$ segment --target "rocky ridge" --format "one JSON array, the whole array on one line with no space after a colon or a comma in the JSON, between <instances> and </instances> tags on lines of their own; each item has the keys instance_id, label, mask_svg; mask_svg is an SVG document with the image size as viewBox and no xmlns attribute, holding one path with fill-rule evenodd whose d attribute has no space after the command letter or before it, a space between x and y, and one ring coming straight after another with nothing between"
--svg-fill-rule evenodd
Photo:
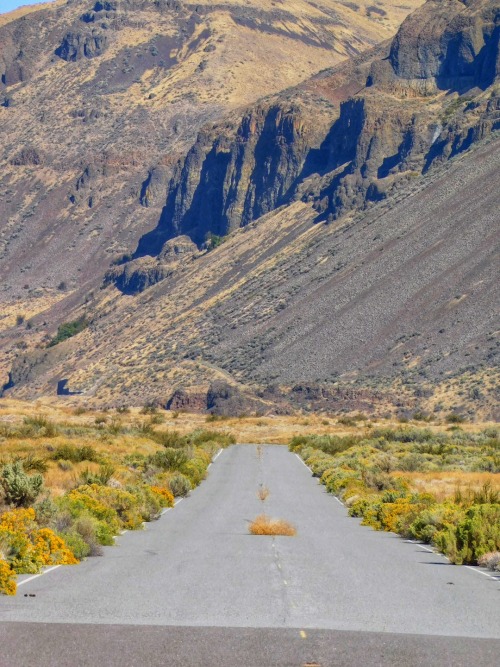
<instances>
[{"instance_id":1,"label":"rocky ridge","mask_svg":"<svg viewBox=\"0 0 500 667\"><path fill-rule=\"evenodd\" d=\"M189 152L175 166L158 226L140 239L133 258L110 269L103 292L91 294L86 304L75 304L74 315L88 314L90 327L54 349L19 355L10 374L9 390L28 397L48 391L64 379L72 392L79 392L88 400L112 405L117 391L121 401L155 400L176 406L194 404L208 408L211 385L223 382L219 400L255 396L260 409L290 403L308 405L365 406L401 391L400 404L442 407L435 388L466 372L488 415L494 414L492 369L497 351L494 240L499 184L498 12L492 0L430 2L405 22L393 41L285 91L203 127ZM145 203L167 172L150 168L140 194ZM187 245L185 257L176 257L175 244ZM462 398L450 407L465 410ZM86 192L85 178L79 191Z\"/></svg>"},{"instance_id":2,"label":"rocky ridge","mask_svg":"<svg viewBox=\"0 0 500 667\"><path fill-rule=\"evenodd\" d=\"M157 225L165 202L166 189L177 160L186 153L203 124L220 119L268 95L295 84L394 33L402 18L422 0L408 0L405 8L382 2L378 13L371 12L369 0L359 0L355 7L329 0L318 3L300 0L287 7L271 0L259 0L249 6L245 0L232 0L218 5L205 0L192 4L173 0L58 0L0 15L0 175L0 372L3 381L19 346L38 346L84 302L91 303L107 271L135 250L140 237ZM150 285L154 270L149 267L137 285ZM34 325L29 330L16 324L20 316ZM167 275L157 270L154 281Z\"/></svg>"},{"instance_id":3,"label":"rocky ridge","mask_svg":"<svg viewBox=\"0 0 500 667\"><path fill-rule=\"evenodd\" d=\"M497 84L500 71L500 10L493 0L444 1L430 0L425 6L407 18L382 57L370 56L349 71L350 89L336 72L324 77L337 104L326 111L323 100L304 100L302 95L312 83L250 109L238 123L231 122L204 128L186 157L178 163L170 183L166 203L157 229L141 239L136 254L156 254L163 241L180 233L188 235L200 245L208 234L225 235L282 205L290 204L299 195L315 202L316 211L331 221L354 209L385 198L398 182L426 172L435 164L458 154L500 127L500 99ZM352 98L352 84L360 85Z\"/></svg>"}]
</instances>

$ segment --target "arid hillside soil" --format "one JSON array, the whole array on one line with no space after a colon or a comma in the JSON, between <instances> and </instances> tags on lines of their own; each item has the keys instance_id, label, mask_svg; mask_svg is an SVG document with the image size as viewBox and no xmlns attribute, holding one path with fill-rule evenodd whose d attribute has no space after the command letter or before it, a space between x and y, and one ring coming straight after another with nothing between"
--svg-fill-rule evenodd
<instances>
[{"instance_id":1,"label":"arid hillside soil","mask_svg":"<svg viewBox=\"0 0 500 667\"><path fill-rule=\"evenodd\" d=\"M28 7L0 16L0 285L1 373L4 381L19 339L16 322L40 315L48 332L71 317L71 311L86 300L113 263L134 252L141 237L158 225L173 167L193 143L201 126L240 111L260 98L281 91L392 36L407 14L421 4L421 0L409 0L402 5L387 1L374 5L364 0L355 3L324 0L320 4L302 0L286 3L265 0L249 3L239 0L218 4L203 1L192 4L168 0L116 0L101 2L90 0L61 1ZM21 337L29 347L37 342L28 330Z\"/></svg>"},{"instance_id":2,"label":"arid hillside soil","mask_svg":"<svg viewBox=\"0 0 500 667\"><path fill-rule=\"evenodd\" d=\"M252 103L242 94L210 115L198 88L188 132L179 134L169 167L151 168L132 199L128 180L128 206L111 178L109 184L120 205L100 196L93 179L107 179L108 170L86 165L70 197L75 225L61 228L60 221L29 248L34 261L24 266L14 253L5 275L37 276L36 260L49 271L58 265L57 256L47 264L44 244L72 242L65 259L72 268L75 252L81 262L80 281L37 290L33 299L6 300L3 333L5 392L28 398L56 392L72 400L110 405L156 402L178 409L234 414L296 408L357 410L390 404L400 410L449 410L487 417L498 415L495 391L498 322L497 272L500 100L500 15L493 0L430 0L405 20L393 40L368 49L279 93L276 81L262 92L270 93ZM191 57L179 54L164 81L154 77L149 68L139 84L111 94L114 80L111 68L102 82L109 98L142 113L164 113L174 79L192 87L193 79L180 76ZM71 34L58 50L56 66L62 75L70 63L107 57L107 40L80 41ZM292 41L325 52L325 19L312 21L315 42L299 20ZM9 169L38 170L44 156L28 144L13 156ZM264 27L247 8L230 5L235 30ZM113 229L75 233L76 226L93 214L99 221L105 206ZM132 15L98 5L82 22L89 26L103 10L119 23ZM189 15L195 33L213 13L203 6ZM180 21L187 9L178 5L160 11L166 21ZM139 135L152 156L160 144L142 125ZM130 127L115 123L116 146L131 140ZM273 9L280 26L264 33L283 40L283 14ZM157 221L145 227L136 214L139 209ZM112 248L103 261L103 238L109 231ZM79 243L94 249L93 259L81 252ZM121 165L118 170L132 178L133 170ZM293 10L305 18L305 4ZM214 59L220 49L202 51ZM118 247L122 232L128 240Z\"/></svg>"}]
</instances>

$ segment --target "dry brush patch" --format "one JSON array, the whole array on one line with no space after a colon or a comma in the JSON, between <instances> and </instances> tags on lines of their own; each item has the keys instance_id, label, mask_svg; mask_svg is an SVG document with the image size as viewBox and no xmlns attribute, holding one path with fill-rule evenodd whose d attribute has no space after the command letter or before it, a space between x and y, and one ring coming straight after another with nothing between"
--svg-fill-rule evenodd
<instances>
[{"instance_id":1,"label":"dry brush patch","mask_svg":"<svg viewBox=\"0 0 500 667\"><path fill-rule=\"evenodd\" d=\"M269 489L266 486L262 485L258 488L257 494L258 498L263 502L269 497L270 493Z\"/></svg>"},{"instance_id":2,"label":"dry brush patch","mask_svg":"<svg viewBox=\"0 0 500 667\"><path fill-rule=\"evenodd\" d=\"M249 523L249 530L250 534L255 535L284 536L295 536L297 532L295 526L283 519L273 519L262 513Z\"/></svg>"}]
</instances>

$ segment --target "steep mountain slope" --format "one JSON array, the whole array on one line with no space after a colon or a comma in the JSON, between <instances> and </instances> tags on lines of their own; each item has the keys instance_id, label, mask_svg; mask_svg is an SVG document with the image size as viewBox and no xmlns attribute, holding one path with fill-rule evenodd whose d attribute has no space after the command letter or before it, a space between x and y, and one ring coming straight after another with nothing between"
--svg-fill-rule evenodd
<instances>
[{"instance_id":1,"label":"steep mountain slope","mask_svg":"<svg viewBox=\"0 0 500 667\"><path fill-rule=\"evenodd\" d=\"M406 10L384 2L378 10L361 1L355 6L327 0L318 4L302 0L285 4L263 0L249 6L241 0L220 4L203 1L191 5L171 0L116 0L105 2L75 0L50 4L5 23L0 28L0 122L2 142L0 215L5 222L2 231L1 270L11 294L17 294L28 282L22 274L29 271L32 279L29 287L48 290L65 281L71 287L91 278L111 260L133 248L136 238L157 221L171 165L194 139L199 126L257 98L297 83L315 72L390 36L407 12L419 4L418 0L408 1ZM47 262L49 253L55 261Z\"/></svg>"},{"instance_id":2,"label":"steep mountain slope","mask_svg":"<svg viewBox=\"0 0 500 667\"><path fill-rule=\"evenodd\" d=\"M0 294L1 372L7 372L13 344L31 333L16 331L16 318L45 313L44 319L52 329L99 283L112 262L134 250L141 235L157 225L173 166L192 144L200 127L260 98L307 79L312 74L393 35L401 21L422 0L408 0L403 6L390 0L379 3L295 0L292 4L271 0L185 3L174 0L61 0L0 15L0 273L2 277Z\"/></svg>"},{"instance_id":3,"label":"steep mountain slope","mask_svg":"<svg viewBox=\"0 0 500 667\"><path fill-rule=\"evenodd\" d=\"M140 239L133 259L110 269L100 290L88 293L85 304L75 299L71 319L86 317L91 326L64 343L19 354L11 370L8 391L30 397L51 391L80 392L89 401L108 403L174 399L176 407L214 407L227 400L241 407L235 392L253 392L252 406L299 404L349 405L387 399L440 405L439 387L466 372L480 384L474 387L484 414L492 414L497 312L495 246L498 224L500 97L498 88L500 12L493 0L431 0L405 21L394 40L280 93L204 126L190 149L174 168L158 226ZM47 342L43 316L32 320L31 341ZM456 409L472 397L459 388ZM153 174L143 195L156 184Z\"/></svg>"},{"instance_id":4,"label":"steep mountain slope","mask_svg":"<svg viewBox=\"0 0 500 667\"><path fill-rule=\"evenodd\" d=\"M317 78L291 95L278 97L254 107L238 121L204 128L184 161L177 166L158 228L141 241L137 254L158 252L162 241L183 232L200 244L208 233L224 235L283 204L291 203L298 191L316 200L317 211L334 220L351 209L385 198L400 180L426 171L435 163L455 155L500 126L500 99L496 85L500 72L500 10L493 0L447 1L431 0L406 20L387 51L387 57L364 57L357 68L351 66L339 81L339 75ZM303 98L308 89L312 92L319 86L330 86L333 104L326 107L324 97ZM298 187L312 173L322 176L306 186Z\"/></svg>"},{"instance_id":5,"label":"steep mountain slope","mask_svg":"<svg viewBox=\"0 0 500 667\"><path fill-rule=\"evenodd\" d=\"M283 397L294 402L342 405L346 403L342 388L357 379L360 388L370 385L390 389L396 379L421 396L433 396L432 387L464 370L477 375L489 415L495 403L488 378L498 346L495 321L498 302L495 287L499 259L495 243L500 177L500 139L496 139L461 156L399 192L398 200L379 203L369 213L328 225L313 223L316 213L310 204L299 202L236 232L220 248L184 263L168 278L135 297L123 297L113 290L96 310L93 324L77 337L48 350L33 353L15 366L16 395L32 396L53 391L58 380L68 378L70 391L82 391L86 400L108 403L167 399L177 387L202 395L213 380L263 387L271 383L295 388L291 391L264 390L261 396L265 403L282 403ZM374 400L355 387L346 396L366 403ZM207 398L184 402L185 407L207 405ZM469 399L468 393L454 405L458 408ZM399 402L407 400L399 390Z\"/></svg>"}]
</instances>

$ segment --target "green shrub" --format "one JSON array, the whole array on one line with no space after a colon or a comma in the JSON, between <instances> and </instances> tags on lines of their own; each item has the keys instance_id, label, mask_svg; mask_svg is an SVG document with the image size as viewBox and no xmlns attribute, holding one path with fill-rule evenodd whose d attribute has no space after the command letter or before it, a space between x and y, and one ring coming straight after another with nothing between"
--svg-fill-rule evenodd
<instances>
[{"instance_id":1,"label":"green shrub","mask_svg":"<svg viewBox=\"0 0 500 667\"><path fill-rule=\"evenodd\" d=\"M96 484L105 485L109 482L115 472L115 468L110 464L101 464L97 472L92 471L88 468L81 473L79 480L80 485Z\"/></svg>"},{"instance_id":2,"label":"green shrub","mask_svg":"<svg viewBox=\"0 0 500 667\"><path fill-rule=\"evenodd\" d=\"M166 447L164 450L156 452L155 454L150 457L149 461L153 465L164 470L178 471L186 464L189 459L189 455L185 449L178 449L170 447Z\"/></svg>"},{"instance_id":3,"label":"green shrub","mask_svg":"<svg viewBox=\"0 0 500 667\"><path fill-rule=\"evenodd\" d=\"M43 436L49 438L55 437L59 434L59 430L54 423L43 415L36 415L36 416L24 418L24 425L27 430L27 435L29 432L32 436L39 437Z\"/></svg>"},{"instance_id":4,"label":"green shrub","mask_svg":"<svg viewBox=\"0 0 500 667\"><path fill-rule=\"evenodd\" d=\"M199 485L206 475L206 472L211 459L209 455L205 453L202 449L198 448L195 453L196 454L181 466L180 471L181 472L188 477L193 487Z\"/></svg>"},{"instance_id":5,"label":"green shrub","mask_svg":"<svg viewBox=\"0 0 500 667\"><path fill-rule=\"evenodd\" d=\"M229 433L206 429L197 429L187 436L186 437L186 441L190 444L197 446L210 442L216 443L221 447L226 447L236 443L236 439L233 434Z\"/></svg>"},{"instance_id":6,"label":"green shrub","mask_svg":"<svg viewBox=\"0 0 500 667\"><path fill-rule=\"evenodd\" d=\"M451 424L457 424L464 423L466 420L464 416L456 413L449 413L446 417L446 422L450 423Z\"/></svg>"},{"instance_id":7,"label":"green shrub","mask_svg":"<svg viewBox=\"0 0 500 667\"><path fill-rule=\"evenodd\" d=\"M4 466L0 474L0 484L3 490L5 501L8 505L13 505L17 507L27 507L34 503L42 490L43 486L43 479L42 475L36 475L30 476L25 473L21 462L18 461Z\"/></svg>"},{"instance_id":8,"label":"green shrub","mask_svg":"<svg viewBox=\"0 0 500 667\"><path fill-rule=\"evenodd\" d=\"M58 508L52 499L46 497L35 505L34 506L36 521L39 526L46 527L52 527L58 512Z\"/></svg>"},{"instance_id":9,"label":"green shrub","mask_svg":"<svg viewBox=\"0 0 500 667\"><path fill-rule=\"evenodd\" d=\"M170 490L175 497L184 497L188 495L191 490L192 486L190 481L184 474L180 473L175 473L168 481L168 485Z\"/></svg>"},{"instance_id":10,"label":"green shrub","mask_svg":"<svg viewBox=\"0 0 500 667\"><path fill-rule=\"evenodd\" d=\"M473 506L467 510L465 519L458 524L455 529L455 535L456 553L451 560L456 563L475 563L479 557L486 553L500 550L500 504L482 504Z\"/></svg>"},{"instance_id":11,"label":"green shrub","mask_svg":"<svg viewBox=\"0 0 500 667\"><path fill-rule=\"evenodd\" d=\"M182 436L176 431L163 431L155 432L151 431L150 435L154 441L166 448L178 449L185 447L186 443L186 438Z\"/></svg>"},{"instance_id":12,"label":"green shrub","mask_svg":"<svg viewBox=\"0 0 500 667\"><path fill-rule=\"evenodd\" d=\"M421 443L433 440L435 436L430 429L414 428L410 427L408 428L396 428L398 429L384 428L374 429L371 437L376 438L382 438L389 442L394 442L409 443L416 442Z\"/></svg>"},{"instance_id":13,"label":"green shrub","mask_svg":"<svg viewBox=\"0 0 500 667\"><path fill-rule=\"evenodd\" d=\"M90 325L84 316L70 322L64 323L58 327L57 334L51 339L47 345L47 347L52 347L76 335L87 328Z\"/></svg>"},{"instance_id":14,"label":"green shrub","mask_svg":"<svg viewBox=\"0 0 500 667\"><path fill-rule=\"evenodd\" d=\"M70 461L74 463L77 463L85 461L94 462L98 462L100 457L95 449L91 445L80 446L76 446L68 444L64 444L58 446L50 457L54 460L61 460Z\"/></svg>"},{"instance_id":15,"label":"green shrub","mask_svg":"<svg viewBox=\"0 0 500 667\"><path fill-rule=\"evenodd\" d=\"M68 533L62 533L60 534L69 548L73 553L78 560L81 560L86 557L90 555L91 548L82 537L76 532L72 532Z\"/></svg>"}]
</instances>

